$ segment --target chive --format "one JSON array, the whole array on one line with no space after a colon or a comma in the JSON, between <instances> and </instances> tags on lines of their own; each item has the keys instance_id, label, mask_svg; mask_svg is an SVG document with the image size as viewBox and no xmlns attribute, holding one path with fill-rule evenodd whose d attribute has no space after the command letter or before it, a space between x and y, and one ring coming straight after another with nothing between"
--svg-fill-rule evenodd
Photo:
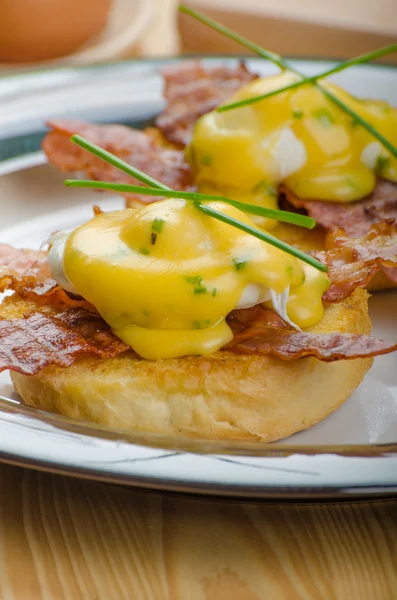
<instances>
[{"instance_id":1,"label":"chive","mask_svg":"<svg viewBox=\"0 0 397 600\"><path fill-rule=\"evenodd\" d=\"M284 92L299 88L303 85L316 83L320 79L322 79L334 74L342 71L350 67L369 62L386 55L397 51L397 44L392 44L371 52L363 54L351 59L342 62L322 73L309 77L305 77L298 81L272 91L253 97L242 100L238 102L228 104L217 107L217 112L223 112L247 105L255 103L278 94Z\"/></svg>"},{"instance_id":2,"label":"chive","mask_svg":"<svg viewBox=\"0 0 397 600\"><path fill-rule=\"evenodd\" d=\"M150 250L147 248L143 247L139 249L139 251L142 255L146 255L150 254Z\"/></svg>"},{"instance_id":3,"label":"chive","mask_svg":"<svg viewBox=\"0 0 397 600\"><path fill-rule=\"evenodd\" d=\"M299 110L293 110L292 115L295 118L299 119L303 118L304 114L303 111Z\"/></svg>"},{"instance_id":4,"label":"chive","mask_svg":"<svg viewBox=\"0 0 397 600\"><path fill-rule=\"evenodd\" d=\"M360 115L350 108L327 90L325 88L321 88L324 94L328 96L332 101L353 118L374 137L397 159L397 148L392 145L390 141L386 139L386 138L364 119Z\"/></svg>"},{"instance_id":5,"label":"chive","mask_svg":"<svg viewBox=\"0 0 397 600\"><path fill-rule=\"evenodd\" d=\"M198 195L195 198L195 205L206 214L240 229L296 257L322 271L328 271L327 266L323 264L297 249L273 237L258 229L248 226L241 222L200 203L197 199ZM121 161L114 156L88 141L78 136L72 136L71 140L95 155L109 162L108 156L110 157L114 166L118 166L119 162L127 166L131 174L142 181L150 179L151 184L158 193L159 188L166 191L170 198L174 193L176 198L180 192L175 192L153 179L148 177L140 171ZM77 182L77 187L101 187L104 189L116 189L113 184L102 182L102 186L97 186L98 182L82 181L84 182ZM282 214L285 212L268 209L260 209L268 214L272 212L274 216L269 218L278 218L275 214ZM142 190L148 189L140 186L127 186L130 190L134 187L139 190L138 193L142 193ZM229 199L229 203L235 206L241 204ZM73 186L74 182L69 180L66 185ZM303 219L307 222L307 218L300 215L294 215ZM292 217L293 213L285 213ZM219 200L219 197L214 197L214 200ZM315 221L311 221L314 227ZM258 207L252 207L256 210ZM119 192L121 184L119 184Z\"/></svg>"},{"instance_id":6,"label":"chive","mask_svg":"<svg viewBox=\"0 0 397 600\"><path fill-rule=\"evenodd\" d=\"M377 159L376 164L375 170L378 172L378 171L382 172L383 170L388 168L390 164L390 160L388 157L380 155Z\"/></svg>"},{"instance_id":7,"label":"chive","mask_svg":"<svg viewBox=\"0 0 397 600\"><path fill-rule=\"evenodd\" d=\"M281 56L265 49L250 41L244 37L200 13L181 4L179 10L184 13L189 15L201 22L257 54L257 55L270 61L277 65L283 71L287 70L298 75L301 79L301 85L306 82L303 74L290 66ZM312 83L316 87L333 102L350 116L355 117L359 124L363 127L397 158L397 148L368 122L330 91L320 85L317 81L321 76L321 73ZM376 58L380 56L397 50L397 43L384 49L380 49L371 54ZM359 64L356 59L352 59L348 66L354 64ZM225 107L217 107L219 111L225 110ZM274 94L280 93L280 89L274 91ZM243 101L238 105L246 104L248 101ZM363 62L369 61L368 55Z\"/></svg>"},{"instance_id":8,"label":"chive","mask_svg":"<svg viewBox=\"0 0 397 600\"><path fill-rule=\"evenodd\" d=\"M123 193L137 193L144 195L185 199L187 200L207 202L216 201L222 201L246 213L273 219L284 222L311 229L315 227L316 221L310 217L296 213L287 211L266 208L244 203L221 196L212 195L195 192L176 191L168 189L162 190L126 184L121 184L108 182L84 180L66 180L65 185L69 187L83 187L101 189L106 189ZM275 195L276 191L268 184L266 184L266 190L269 195ZM263 181L260 185L265 185Z\"/></svg>"},{"instance_id":9,"label":"chive","mask_svg":"<svg viewBox=\"0 0 397 600\"><path fill-rule=\"evenodd\" d=\"M210 166L212 162L212 160L210 156L208 155L204 155L201 160L201 164L205 166Z\"/></svg>"},{"instance_id":10,"label":"chive","mask_svg":"<svg viewBox=\"0 0 397 600\"><path fill-rule=\"evenodd\" d=\"M266 180L260 180L252 189L253 194L254 193L260 193L258 192L266 193L270 196L272 197L276 197L277 196L277 192L275 188L269 184Z\"/></svg>"},{"instance_id":11,"label":"chive","mask_svg":"<svg viewBox=\"0 0 397 600\"><path fill-rule=\"evenodd\" d=\"M210 320L202 320L200 321L193 321L192 324L192 328L197 330L202 329L208 328L210 325Z\"/></svg>"},{"instance_id":12,"label":"chive","mask_svg":"<svg viewBox=\"0 0 397 600\"><path fill-rule=\"evenodd\" d=\"M201 13L182 4L179 4L179 11L192 17L222 34L239 43L258 55L278 65L283 70L287 68L282 57L275 53L264 49L247 39L232 31L226 27L220 24Z\"/></svg>"},{"instance_id":13,"label":"chive","mask_svg":"<svg viewBox=\"0 0 397 600\"><path fill-rule=\"evenodd\" d=\"M347 177L346 180L347 187L348 186L354 190L355 188L356 190L356 184L355 180L350 177Z\"/></svg>"},{"instance_id":14,"label":"chive","mask_svg":"<svg viewBox=\"0 0 397 600\"><path fill-rule=\"evenodd\" d=\"M196 205L198 209L218 220L233 226L263 241L267 242L276 247L289 253L290 254L323 272L328 271L327 266L318 261L309 255L296 248L291 246L259 229L255 228L216 210L207 205L197 202Z\"/></svg>"},{"instance_id":15,"label":"chive","mask_svg":"<svg viewBox=\"0 0 397 600\"><path fill-rule=\"evenodd\" d=\"M184 278L186 282L192 284L196 285L200 285L203 280L201 276L197 275L198 276L185 276Z\"/></svg>"},{"instance_id":16,"label":"chive","mask_svg":"<svg viewBox=\"0 0 397 600\"><path fill-rule=\"evenodd\" d=\"M217 288L213 288L212 292L211 296L212 294L212 297L215 297L217 294Z\"/></svg>"},{"instance_id":17,"label":"chive","mask_svg":"<svg viewBox=\"0 0 397 600\"><path fill-rule=\"evenodd\" d=\"M245 268L247 263L248 262L233 257L233 263L235 267L236 270L239 271Z\"/></svg>"},{"instance_id":18,"label":"chive","mask_svg":"<svg viewBox=\"0 0 397 600\"><path fill-rule=\"evenodd\" d=\"M198 276L188 276L184 277L185 281L190 284L194 285L196 287L192 290L194 294L199 294L206 293L207 289L201 284L203 280L201 276L197 275Z\"/></svg>"},{"instance_id":19,"label":"chive","mask_svg":"<svg viewBox=\"0 0 397 600\"><path fill-rule=\"evenodd\" d=\"M97 145L76 134L71 136L71 141L108 163L114 166L124 172L134 177L143 183L150 186L151 185L156 188L165 190L170 188L150 177L138 169L133 167L116 156Z\"/></svg>"},{"instance_id":20,"label":"chive","mask_svg":"<svg viewBox=\"0 0 397 600\"><path fill-rule=\"evenodd\" d=\"M323 125L327 127L331 125L335 124L335 119L331 112L325 107L322 107L313 112L313 116Z\"/></svg>"},{"instance_id":21,"label":"chive","mask_svg":"<svg viewBox=\"0 0 397 600\"><path fill-rule=\"evenodd\" d=\"M165 221L166 220L157 217L153 220L152 227L152 231L154 231L158 233L160 233L162 232Z\"/></svg>"}]
</instances>

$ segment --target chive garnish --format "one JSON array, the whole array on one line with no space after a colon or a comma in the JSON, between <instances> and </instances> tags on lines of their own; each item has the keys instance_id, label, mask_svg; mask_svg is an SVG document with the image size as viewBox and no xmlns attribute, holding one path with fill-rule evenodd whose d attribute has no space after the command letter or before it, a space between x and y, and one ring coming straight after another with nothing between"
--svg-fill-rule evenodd
<instances>
[{"instance_id":1,"label":"chive garnish","mask_svg":"<svg viewBox=\"0 0 397 600\"><path fill-rule=\"evenodd\" d=\"M207 288L204 288L206 287L202 285L203 278L199 275L195 276L185 276L184 278L186 282L195 286L193 290L193 294L198 294L207 293Z\"/></svg>"},{"instance_id":2,"label":"chive garnish","mask_svg":"<svg viewBox=\"0 0 397 600\"><path fill-rule=\"evenodd\" d=\"M266 193L270 196L273 197L277 197L277 192L275 188L265 180L260 180L252 189L253 194L254 193Z\"/></svg>"},{"instance_id":3,"label":"chive garnish","mask_svg":"<svg viewBox=\"0 0 397 600\"><path fill-rule=\"evenodd\" d=\"M105 150L96 144L90 142L82 136L76 134L71 136L70 140L92 154L102 159L106 162L137 179L148 186L152 186L158 189L160 188L166 190L170 189L168 187L138 169L133 167L113 154Z\"/></svg>"},{"instance_id":4,"label":"chive garnish","mask_svg":"<svg viewBox=\"0 0 397 600\"><path fill-rule=\"evenodd\" d=\"M214 20L213 20L201 13L183 4L179 4L179 11L192 17L238 43L242 45L254 53L276 64L282 70L290 69L289 68L282 57L271 51L265 49L245 38Z\"/></svg>"},{"instance_id":5,"label":"chive garnish","mask_svg":"<svg viewBox=\"0 0 397 600\"><path fill-rule=\"evenodd\" d=\"M287 211L266 208L240 202L226 197L192 192L178 191L167 189L159 189L152 187L151 188L126 184L121 184L108 182L85 180L65 180L65 185L69 187L83 187L99 189L105 189L125 193L136 193L142 195L176 198L202 202L221 201L226 203L246 213L273 219L311 229L315 227L315 221L310 217ZM274 189L268 183L264 189L271 195L276 194ZM257 192L260 189L256 185ZM260 185L265 185L262 181Z\"/></svg>"},{"instance_id":6,"label":"chive garnish","mask_svg":"<svg viewBox=\"0 0 397 600\"><path fill-rule=\"evenodd\" d=\"M312 257L294 247L291 246L263 231L235 219L208 206L201 203L196 203L197 208L206 214L220 221L227 223L268 243L300 259L321 271L325 272L327 271L327 267Z\"/></svg>"},{"instance_id":7,"label":"chive garnish","mask_svg":"<svg viewBox=\"0 0 397 600\"><path fill-rule=\"evenodd\" d=\"M186 282L195 285L200 285L203 280L201 276L199 275L195 275L197 276L185 276L184 278Z\"/></svg>"},{"instance_id":8,"label":"chive garnish","mask_svg":"<svg viewBox=\"0 0 397 600\"><path fill-rule=\"evenodd\" d=\"M212 297L215 297L217 294L217 288L213 288L212 292L211 296L212 294Z\"/></svg>"},{"instance_id":9,"label":"chive garnish","mask_svg":"<svg viewBox=\"0 0 397 600\"><path fill-rule=\"evenodd\" d=\"M153 221L152 225L151 242L153 246L156 243L158 234L162 232L165 221L163 219L156 217Z\"/></svg>"},{"instance_id":10,"label":"chive garnish","mask_svg":"<svg viewBox=\"0 0 397 600\"><path fill-rule=\"evenodd\" d=\"M196 198L194 203L197 208L206 214L248 233L290 254L323 272L328 271L327 266L307 254L256 228L248 225L223 213L217 211L209 206L202 203ZM71 136L71 141L120 169L146 184L152 185L157 193L159 189L164 191L163 195L160 193L154 195L162 195L172 197L182 197L180 192L173 191L162 183L157 181L119 159L113 155L78 135ZM98 182L86 182L70 181L65 182L67 186L84 187L97 187ZM146 188L140 186L128 186L130 191L132 187L134 187L141 195ZM274 218L278 219L277 213L283 213L284 211L273 210ZM109 184L105 182L107 189L116 189L111 187L117 184ZM240 204L229 199L229 203L233 205ZM247 213L249 205L242 204ZM293 213L286 213L292 215L302 217ZM218 196L213 198L217 200L221 200ZM262 209L269 213L270 209ZM101 188L106 189L103 184ZM151 191L148 195L153 195Z\"/></svg>"},{"instance_id":11,"label":"chive garnish","mask_svg":"<svg viewBox=\"0 0 397 600\"><path fill-rule=\"evenodd\" d=\"M246 261L233 257L233 263L236 270L239 271L245 268L247 261Z\"/></svg>"},{"instance_id":12,"label":"chive garnish","mask_svg":"<svg viewBox=\"0 0 397 600\"><path fill-rule=\"evenodd\" d=\"M156 217L153 222L152 225L152 230L158 233L161 233L163 229L164 223L165 223L164 219L163 219Z\"/></svg>"},{"instance_id":13,"label":"chive garnish","mask_svg":"<svg viewBox=\"0 0 397 600\"><path fill-rule=\"evenodd\" d=\"M331 125L335 124L335 119L331 112L325 107L322 107L317 109L317 110L313 112L313 116L323 125L327 127Z\"/></svg>"},{"instance_id":14,"label":"chive garnish","mask_svg":"<svg viewBox=\"0 0 397 600\"><path fill-rule=\"evenodd\" d=\"M303 111L299 110L293 110L292 115L295 118L299 119L303 118L304 114Z\"/></svg>"},{"instance_id":15,"label":"chive garnish","mask_svg":"<svg viewBox=\"0 0 397 600\"><path fill-rule=\"evenodd\" d=\"M150 250L147 248L143 247L139 249L139 251L142 255L146 255L150 254Z\"/></svg>"},{"instance_id":16,"label":"chive garnish","mask_svg":"<svg viewBox=\"0 0 397 600\"><path fill-rule=\"evenodd\" d=\"M237 102L224 105L217 107L217 112L224 112L236 108L250 104L255 103L283 92L289 91L300 87L306 84L314 83L320 80L342 71L350 67L369 62L386 55L397 51L397 44L392 44L370 52L360 55L356 57L339 63L335 66L319 74L313 76L305 77L295 82L282 87L257 96L245 99Z\"/></svg>"},{"instance_id":17,"label":"chive garnish","mask_svg":"<svg viewBox=\"0 0 397 600\"><path fill-rule=\"evenodd\" d=\"M377 158L375 170L380 172L388 167L390 163L390 159L387 157L382 155Z\"/></svg>"},{"instance_id":18,"label":"chive garnish","mask_svg":"<svg viewBox=\"0 0 397 600\"><path fill-rule=\"evenodd\" d=\"M205 329L209 327L211 323L210 320L203 320L199 321L193 321L192 324L192 328L197 330L201 329Z\"/></svg>"},{"instance_id":19,"label":"chive garnish","mask_svg":"<svg viewBox=\"0 0 397 600\"><path fill-rule=\"evenodd\" d=\"M225 36L233 40L263 58L270 61L277 66L283 71L289 71L300 77L300 84L306 83L305 79L310 79L305 77L302 73L291 67L280 55L265 49L201 13L182 4L179 7L180 12L187 14ZM311 83L348 115L356 119L356 121L374 137L397 159L397 148L368 122L330 91L322 86L317 80L322 75L318 75ZM375 58L397 50L397 43L385 48L374 51ZM228 104L217 108L219 112L226 110L226 105L230 111L232 105ZM369 60L368 55L364 55L365 59L358 62L365 62ZM286 90L279 89L274 91L275 94ZM238 105L247 104L247 101L241 101ZM356 61L361 57L357 57L355 60L354 64L360 64ZM233 104L233 108L238 107ZM352 63L347 66L352 66Z\"/></svg>"}]
</instances>

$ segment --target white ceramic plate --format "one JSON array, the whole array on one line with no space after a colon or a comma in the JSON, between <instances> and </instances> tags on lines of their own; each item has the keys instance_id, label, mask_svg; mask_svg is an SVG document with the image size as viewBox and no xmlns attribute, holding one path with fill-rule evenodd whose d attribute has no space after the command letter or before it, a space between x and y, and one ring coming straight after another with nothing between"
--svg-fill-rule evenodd
<instances>
[{"instance_id":1,"label":"white ceramic plate","mask_svg":"<svg viewBox=\"0 0 397 600\"><path fill-rule=\"evenodd\" d=\"M393 493L397 491L397 382L396 355L375 358L375 364L361 385L341 409L316 426L276 444L230 444L112 430L31 409L19 404L7 373L0 375L0 457L13 463L155 489L248 497L310 498ZM44 119L53 116L78 116L102 121L143 122L161 109L161 83L158 73L159 62L134 61L111 66L86 69L69 69L0 80L0 155L7 159L0 163L0 219L4 229L0 234L0 241L23 247L37 247L54 229L73 227L90 217L94 201L106 209L123 206L121 198L63 188L61 175L44 163L43 155L37 150L44 128ZM346 72L338 79L354 93L385 98L397 104L397 69L370 66ZM369 302L375 335L388 339L397 339L396 292L375 295ZM313 73L328 67L329 63L310 61L296 64L306 72ZM253 60L251 65L262 72L271 71L266 64Z\"/></svg>"}]
</instances>

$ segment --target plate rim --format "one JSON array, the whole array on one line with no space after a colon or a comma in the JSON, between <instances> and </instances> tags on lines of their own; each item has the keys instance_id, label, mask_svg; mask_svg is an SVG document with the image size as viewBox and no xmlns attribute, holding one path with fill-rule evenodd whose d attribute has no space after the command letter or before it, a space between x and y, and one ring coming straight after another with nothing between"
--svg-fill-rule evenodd
<instances>
[{"instance_id":1,"label":"plate rim","mask_svg":"<svg viewBox=\"0 0 397 600\"><path fill-rule=\"evenodd\" d=\"M91 63L79 65L67 65L51 66L40 68L34 67L21 71L13 73L0 73L0 84L7 79L14 79L27 77L32 78L46 74L52 74L67 71L95 70L96 71L125 65L165 63L172 62L187 61L196 59L203 60L220 60L224 59L233 60L266 60L252 54L246 53L231 54L227 53L211 54L193 53L188 55L181 55L169 57L134 57L110 61L101 61L97 63ZM288 61L294 62L298 61L316 63L340 63L350 59L351 57L344 58L329 56L320 56L312 55L308 56L294 55L295 56L287 55L282 57ZM397 70L397 64L386 62L371 62L354 65L354 68L364 68L368 67L383 68Z\"/></svg>"}]
</instances>

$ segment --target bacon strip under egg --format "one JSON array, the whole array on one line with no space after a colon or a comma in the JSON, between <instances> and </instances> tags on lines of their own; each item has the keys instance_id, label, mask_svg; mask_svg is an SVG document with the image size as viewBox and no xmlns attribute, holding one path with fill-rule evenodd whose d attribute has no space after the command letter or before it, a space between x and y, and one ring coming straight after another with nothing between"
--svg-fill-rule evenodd
<instances>
[{"instance_id":1,"label":"bacon strip under egg","mask_svg":"<svg viewBox=\"0 0 397 600\"><path fill-rule=\"evenodd\" d=\"M112 182L142 185L139 181L71 142L70 137L74 134L78 134L113 154L171 188L178 190L189 190L194 188L193 175L184 157L184 151L162 145L154 134L120 125L98 125L75 120L50 120L47 124L52 130L47 134L42 143L42 148L51 163L63 172L85 171L86 175L93 180L104 180ZM161 198L132 194L125 194L127 201L127 206L132 205L137 201L148 204Z\"/></svg>"},{"instance_id":2,"label":"bacon strip under egg","mask_svg":"<svg viewBox=\"0 0 397 600\"><path fill-rule=\"evenodd\" d=\"M282 207L287 210L293 208L302 209L316 221L317 225L328 231L334 228L343 227L349 237L357 237L365 235L373 225L381 220L390 218L397 219L397 184L384 180L379 180L371 195L361 200L350 203L329 202L317 200L299 199L294 193L285 186L280 187L280 202Z\"/></svg>"},{"instance_id":3,"label":"bacon strip under egg","mask_svg":"<svg viewBox=\"0 0 397 600\"><path fill-rule=\"evenodd\" d=\"M166 67L162 70L165 86L164 93L167 103L166 107L156 120L156 125L168 141L181 146L186 146L190 141L194 125L199 117L214 109L242 86L259 77L247 69L242 60L237 67L225 67L205 68L200 61L190 61Z\"/></svg>"},{"instance_id":4,"label":"bacon strip under egg","mask_svg":"<svg viewBox=\"0 0 397 600\"><path fill-rule=\"evenodd\" d=\"M332 230L327 234L325 241L326 250L312 253L316 258L328 266L328 274L332 284L322 297L326 302L337 302L346 298L358 287L365 287L375 274L383 268L394 272L397 265L397 228L392 218L378 223L374 224L366 234L360 238L349 238L344 229L340 228Z\"/></svg>"},{"instance_id":5,"label":"bacon strip under egg","mask_svg":"<svg viewBox=\"0 0 397 600\"><path fill-rule=\"evenodd\" d=\"M7 245L0 245L1 267L4 287L13 290L30 301L23 317L7 319L7 310L0 310L0 371L8 369L31 375L50 365L69 366L81 357L92 356L110 358L132 350L113 334L107 324L97 313L94 307L79 298L71 297L52 280L47 277L44 253L24 250L17 250ZM260 305L249 309L234 311L228 316L228 323L234 334L234 339L224 349L238 353L270 354L285 360L312 356L324 361L374 356L396 350L397 345L375 339L366 335L355 335L336 332L325 334L293 331L272 309ZM384 264L397 265L397 260L394 254L397 234L392 224L387 222L374 226L368 235L361 239L352 241L340 230L329 241L330 250L318 254L330 267L331 287L334 291L327 300L333 302L346 298L355 288L364 286L368 277L362 273L366 264L372 274ZM4 301L13 302L13 297ZM353 277L356 268L358 275Z\"/></svg>"},{"instance_id":6,"label":"bacon strip under egg","mask_svg":"<svg viewBox=\"0 0 397 600\"><path fill-rule=\"evenodd\" d=\"M34 374L49 365L56 365L66 367L72 365L79 357L93 355L103 358L109 358L131 349L118 338L112 334L109 327L102 318L83 309L76 309L70 308L56 315L47 315L38 310L22 318L11 320L0 320L0 371L8 369L28 375Z\"/></svg>"}]
</instances>

